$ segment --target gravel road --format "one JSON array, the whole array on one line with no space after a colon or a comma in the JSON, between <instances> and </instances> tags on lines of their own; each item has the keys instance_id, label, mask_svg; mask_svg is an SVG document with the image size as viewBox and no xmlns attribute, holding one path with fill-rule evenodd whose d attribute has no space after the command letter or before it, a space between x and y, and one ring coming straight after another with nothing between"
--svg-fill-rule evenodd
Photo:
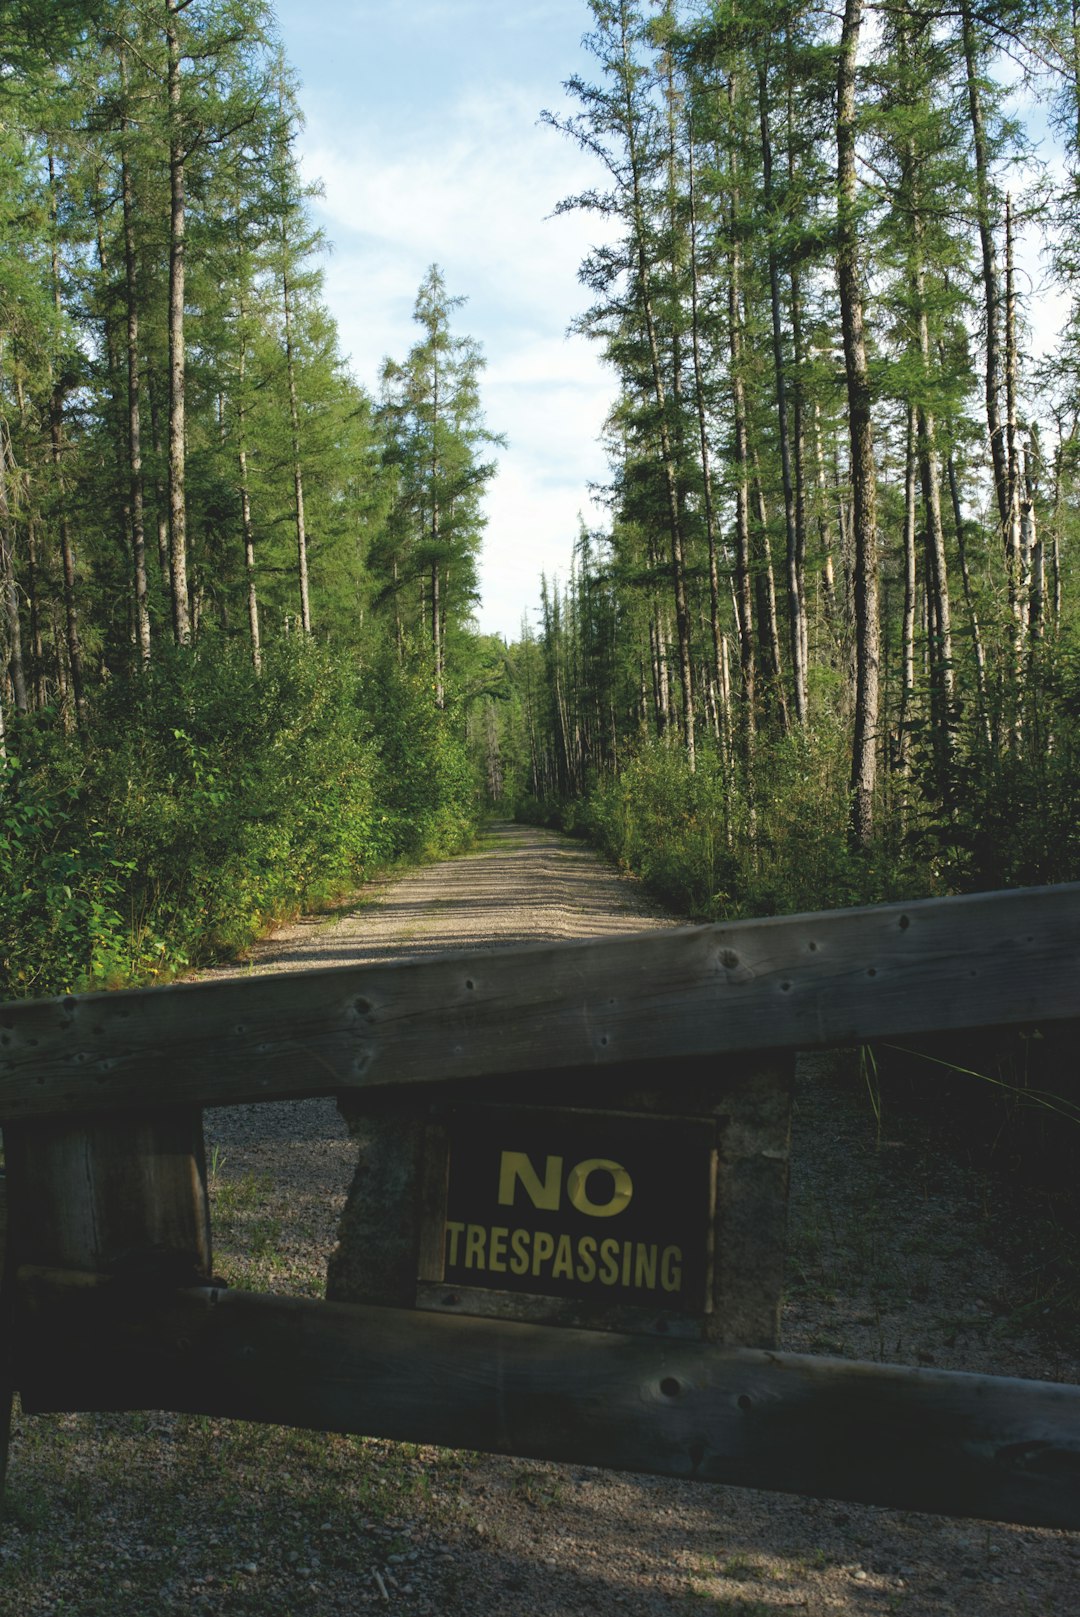
<instances>
[{"instance_id":1,"label":"gravel road","mask_svg":"<svg viewBox=\"0 0 1080 1617\"><path fill-rule=\"evenodd\" d=\"M20 1617L171 1612L347 1614L370 1605L414 1617L563 1617L569 1614L667 1613L700 1609L741 1617L780 1613L986 1617L1080 1613L1080 1536L530 1462L503 1460L168 1415L15 1417L10 1481L11 1510L0 1532L0 1613ZM1039 1342L1023 1328L1017 1284L987 1243L989 1185L942 1154L924 1123L887 1116L883 1130L835 1061L818 1057L800 1062L793 1135L790 1259L781 1345L793 1350L1068 1381L1080 1380L1077 1358ZM552 833L509 825L492 827L476 852L366 891L335 916L301 920L257 947L248 963L207 976L275 972L677 924L588 850ZM238 1285L318 1296L355 1154L334 1106L312 1101L207 1113L217 1269Z\"/></svg>"}]
</instances>

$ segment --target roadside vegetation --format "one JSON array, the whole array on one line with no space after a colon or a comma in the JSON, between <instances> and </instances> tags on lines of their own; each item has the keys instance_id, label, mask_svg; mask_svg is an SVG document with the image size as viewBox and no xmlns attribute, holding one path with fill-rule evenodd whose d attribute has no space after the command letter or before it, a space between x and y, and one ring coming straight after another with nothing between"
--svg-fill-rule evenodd
<instances>
[{"instance_id":1,"label":"roadside vegetation","mask_svg":"<svg viewBox=\"0 0 1080 1617\"><path fill-rule=\"evenodd\" d=\"M466 729L472 692L486 681L490 649L471 629L484 489L493 472L479 392L483 355L454 325L460 303L433 264L416 294L417 341L405 356L387 360L377 398L348 374L322 290L321 249L294 152L301 114L270 9L259 0L138 7L121 0L67 0L57 7L16 6L0 40L0 765L0 998L159 981L249 942L272 921L335 897L393 861L449 853L468 841L477 813Z\"/></svg>"}]
</instances>

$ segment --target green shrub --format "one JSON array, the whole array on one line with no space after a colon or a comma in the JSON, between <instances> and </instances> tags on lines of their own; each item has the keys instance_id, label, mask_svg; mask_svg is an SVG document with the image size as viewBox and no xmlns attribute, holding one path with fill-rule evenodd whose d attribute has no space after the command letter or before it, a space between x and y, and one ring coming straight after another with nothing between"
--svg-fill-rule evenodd
<instances>
[{"instance_id":1,"label":"green shrub","mask_svg":"<svg viewBox=\"0 0 1080 1617\"><path fill-rule=\"evenodd\" d=\"M65 739L45 720L23 725L0 781L0 998L161 980L197 961L240 950L273 921L335 897L398 856L427 857L454 850L468 838L475 814L473 784L457 715L436 711L427 690L390 665L362 679L348 659L294 640L269 655L259 678L242 652L215 646L196 655L161 649L140 679L104 689L85 739Z\"/></svg>"}]
</instances>

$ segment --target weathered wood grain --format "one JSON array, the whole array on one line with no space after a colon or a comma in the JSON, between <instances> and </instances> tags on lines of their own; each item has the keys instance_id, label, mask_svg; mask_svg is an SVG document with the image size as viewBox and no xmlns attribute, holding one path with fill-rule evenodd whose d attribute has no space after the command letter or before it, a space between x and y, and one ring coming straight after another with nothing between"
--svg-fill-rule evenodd
<instances>
[{"instance_id":1,"label":"weathered wood grain","mask_svg":"<svg viewBox=\"0 0 1080 1617\"><path fill-rule=\"evenodd\" d=\"M414 961L10 1004L0 1008L0 1119L154 1105L205 1105L492 1076L512 1092L526 1091L531 1072L781 1048L808 1049L922 1032L1067 1019L1080 1015L1080 883L1061 886L629 935L623 938L543 945Z\"/></svg>"},{"instance_id":2,"label":"weathered wood grain","mask_svg":"<svg viewBox=\"0 0 1080 1617\"><path fill-rule=\"evenodd\" d=\"M0 1170L0 1501L2 1501L6 1474L9 1444L10 1420L13 1394L10 1365L10 1343L8 1294L5 1285L7 1242L7 1191L5 1174Z\"/></svg>"},{"instance_id":3,"label":"weathered wood grain","mask_svg":"<svg viewBox=\"0 0 1080 1617\"><path fill-rule=\"evenodd\" d=\"M120 1282L24 1269L21 1273L16 1382L29 1409L119 1409L160 1407L617 1468L914 1509L1069 1528L1080 1528L1080 1389L1068 1386L716 1347L701 1344L202 1289L150 1296Z\"/></svg>"},{"instance_id":4,"label":"weathered wood grain","mask_svg":"<svg viewBox=\"0 0 1080 1617\"><path fill-rule=\"evenodd\" d=\"M39 1120L4 1127L9 1212L8 1263L46 1265L94 1273L122 1274L141 1285L175 1287L210 1278L211 1248L201 1111L170 1111L91 1122Z\"/></svg>"}]
</instances>

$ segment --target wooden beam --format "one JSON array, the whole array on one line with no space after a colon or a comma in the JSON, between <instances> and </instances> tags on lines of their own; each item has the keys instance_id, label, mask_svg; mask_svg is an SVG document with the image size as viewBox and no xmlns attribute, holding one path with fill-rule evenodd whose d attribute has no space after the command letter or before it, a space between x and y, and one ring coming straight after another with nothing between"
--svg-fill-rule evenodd
<instances>
[{"instance_id":1,"label":"wooden beam","mask_svg":"<svg viewBox=\"0 0 1080 1617\"><path fill-rule=\"evenodd\" d=\"M7 1274L7 1188L5 1173L0 1170L0 1503L2 1505L8 1458L12 1401L11 1360L11 1343L8 1329L10 1314L5 1278Z\"/></svg>"},{"instance_id":2,"label":"wooden beam","mask_svg":"<svg viewBox=\"0 0 1080 1617\"><path fill-rule=\"evenodd\" d=\"M1027 1024L1080 1017L1080 883L1060 886L637 934L622 938L540 945L403 962L8 1004L0 1009L0 1119L166 1105L212 1105L503 1075L515 1094L528 1092L528 1073L785 1048L806 1049L980 1026Z\"/></svg>"},{"instance_id":3,"label":"wooden beam","mask_svg":"<svg viewBox=\"0 0 1080 1617\"><path fill-rule=\"evenodd\" d=\"M20 1270L16 1350L16 1382L28 1410L167 1408L755 1487L897 1507L1066 1528L1080 1528L1080 1389L1070 1386L745 1350L724 1350L694 1343L249 1294L209 1288L152 1293L91 1276Z\"/></svg>"}]
</instances>

